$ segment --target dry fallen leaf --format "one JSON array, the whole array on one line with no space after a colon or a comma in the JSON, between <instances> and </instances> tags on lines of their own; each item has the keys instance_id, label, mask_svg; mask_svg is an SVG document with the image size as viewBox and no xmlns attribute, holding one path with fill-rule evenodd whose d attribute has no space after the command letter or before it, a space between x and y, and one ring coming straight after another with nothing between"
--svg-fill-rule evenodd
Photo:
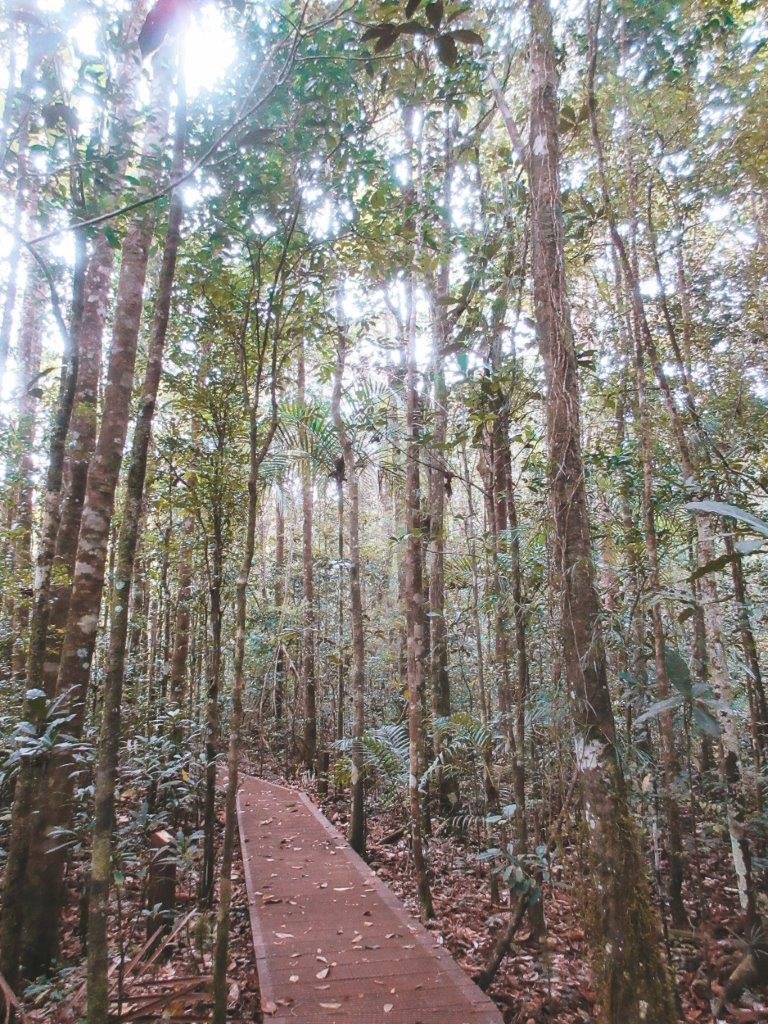
<instances>
[{"instance_id":1,"label":"dry fallen leaf","mask_svg":"<svg viewBox=\"0 0 768 1024\"><path fill-rule=\"evenodd\" d=\"M319 1004L321 1008L329 1010L335 1010L341 1008L341 1003L324 1003L322 1002Z\"/></svg>"},{"instance_id":2,"label":"dry fallen leaf","mask_svg":"<svg viewBox=\"0 0 768 1024\"><path fill-rule=\"evenodd\" d=\"M390 1013L393 1009L394 1008L393 1004L389 1003L388 1003L384 1005L383 1010L384 1013Z\"/></svg>"},{"instance_id":3,"label":"dry fallen leaf","mask_svg":"<svg viewBox=\"0 0 768 1024\"><path fill-rule=\"evenodd\" d=\"M277 1011L278 1008L276 1002L269 1000L261 1000L261 1008L263 1013L269 1015L274 1015Z\"/></svg>"},{"instance_id":4,"label":"dry fallen leaf","mask_svg":"<svg viewBox=\"0 0 768 1024\"><path fill-rule=\"evenodd\" d=\"M328 975L331 967L325 967L316 973L316 978L320 980L324 980Z\"/></svg>"}]
</instances>

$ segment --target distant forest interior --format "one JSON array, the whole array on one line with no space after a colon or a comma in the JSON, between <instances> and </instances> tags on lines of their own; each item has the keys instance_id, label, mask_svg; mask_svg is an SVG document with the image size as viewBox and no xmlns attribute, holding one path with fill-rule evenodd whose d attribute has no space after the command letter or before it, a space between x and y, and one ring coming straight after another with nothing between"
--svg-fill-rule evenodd
<instances>
[{"instance_id":1,"label":"distant forest interior","mask_svg":"<svg viewBox=\"0 0 768 1024\"><path fill-rule=\"evenodd\" d=\"M260 1024L768 1024L768 10L754 0L7 0L0 8L0 1016L3 1024Z\"/></svg>"}]
</instances>

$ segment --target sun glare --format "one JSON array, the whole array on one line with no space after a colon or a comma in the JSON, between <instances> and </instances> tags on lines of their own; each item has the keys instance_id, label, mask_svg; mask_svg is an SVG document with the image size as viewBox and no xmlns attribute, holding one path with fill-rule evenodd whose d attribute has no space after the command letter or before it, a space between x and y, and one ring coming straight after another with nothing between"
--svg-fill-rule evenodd
<instances>
[{"instance_id":1,"label":"sun glare","mask_svg":"<svg viewBox=\"0 0 768 1024\"><path fill-rule=\"evenodd\" d=\"M185 55L185 75L188 92L193 97L210 88L223 76L235 59L237 48L233 33L227 28L221 9L216 5L208 3L201 6L188 28L184 39Z\"/></svg>"}]
</instances>

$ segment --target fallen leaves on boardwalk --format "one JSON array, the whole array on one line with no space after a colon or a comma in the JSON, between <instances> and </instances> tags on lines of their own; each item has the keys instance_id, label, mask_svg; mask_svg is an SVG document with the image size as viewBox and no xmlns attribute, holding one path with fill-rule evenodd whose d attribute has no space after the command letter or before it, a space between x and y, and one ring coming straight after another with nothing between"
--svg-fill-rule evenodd
<instances>
[{"instance_id":1,"label":"fallen leaves on boardwalk","mask_svg":"<svg viewBox=\"0 0 768 1024\"><path fill-rule=\"evenodd\" d=\"M510 955L506 958L489 993L504 1014L506 1024L594 1024L596 1017L596 994L589 965L589 949L581 922L584 909L578 904L571 879L578 880L575 851L566 849L557 884L549 887L546 896L547 937L541 949L531 940L529 931L521 931ZM737 935L738 908L735 891L730 887L727 851L716 846L706 853L700 869L701 893L692 886L685 892L691 914L701 898L706 908L706 926L695 935L691 932L670 935L670 944L686 1024L712 1024L713 1019L731 1024L764 1024L768 1019L768 1002L758 994L744 993L740 1007L729 1007L718 1019L712 1016L711 1001L722 995L724 981L743 953ZM507 919L504 907L491 904L487 869L474 859L472 845L459 835L437 836L431 837L430 860L435 919L428 926L470 976L476 976L486 964L494 942ZM369 818L369 860L380 878L389 885L415 914L418 908L406 837L397 810ZM343 801L326 800L325 813L343 832L347 823L347 808Z\"/></svg>"}]
</instances>

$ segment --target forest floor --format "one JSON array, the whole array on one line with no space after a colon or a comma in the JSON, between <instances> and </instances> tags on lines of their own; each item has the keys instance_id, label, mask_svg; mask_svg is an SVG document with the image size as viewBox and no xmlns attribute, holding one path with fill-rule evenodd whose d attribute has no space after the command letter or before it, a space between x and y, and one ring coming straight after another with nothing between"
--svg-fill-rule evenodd
<instances>
[{"instance_id":1,"label":"forest floor","mask_svg":"<svg viewBox=\"0 0 768 1024\"><path fill-rule=\"evenodd\" d=\"M541 946L533 940L525 921L489 992L509 1024L591 1024L595 1021L596 994L593 987L585 932L579 923L584 915L575 894L581 882L574 870L575 853L566 849L554 882L545 891L546 938ZM728 850L719 849L704 856L694 877L701 879L701 900L693 898L699 884L688 886L688 911L694 920L701 905L707 909L705 925L694 932L671 933L669 944L686 1024L705 1022L733 1024L765 1024L768 1020L767 993L744 993L740 1005L713 1013L713 1005L719 1004L725 982L743 954L743 945L738 938L739 916L735 891L730 885ZM461 835L432 835L429 848L435 920L426 925L441 939L462 968L475 978L486 965L509 912L491 903L488 868L475 858L478 848ZM418 912L416 890L400 808L394 806L371 817L368 822L368 860L379 876L391 886L414 914ZM315 786L309 785L313 797L342 832L348 823L348 806L343 798L320 799Z\"/></svg>"},{"instance_id":2,"label":"forest floor","mask_svg":"<svg viewBox=\"0 0 768 1024\"><path fill-rule=\"evenodd\" d=\"M169 936L147 949L146 894L143 873L126 868L118 903L113 899L110 921L110 949L119 953L111 965L112 1019L130 1024L148 1024L152 1021L174 1024L209 1022L211 1009L212 950L215 921L214 914L199 911L197 899L198 867L194 860L180 875L176 893L173 926ZM80 917L84 865L74 857L68 879L69 895L63 930L60 967L54 975L28 987L22 1001L27 1024L72 1024L85 1018L85 955ZM232 1024L261 1024L260 997L240 847L237 842L234 854L232 906L228 971L228 1021ZM220 813L219 838L223 832L223 818Z\"/></svg>"},{"instance_id":3,"label":"forest floor","mask_svg":"<svg viewBox=\"0 0 768 1024\"><path fill-rule=\"evenodd\" d=\"M145 883L141 871L126 869L118 903L113 904L111 946L121 954L112 966L115 1020L143 1024L155 1019L176 1024L209 1020L214 916L198 911L196 901L196 870L193 859L178 879L173 933L154 953L146 949ZM578 885L574 852L564 851L556 879L545 891L547 935L541 946L534 942L524 923L489 992L509 1024L588 1024L594 1021L596 996L592 983L586 937L579 923L583 915L575 895ZM690 886L687 895L702 894L688 907L694 918L699 906L706 907L706 924L694 932L671 935L670 945L685 1022L725 1022L729 1024L768 1022L766 995L745 993L740 1005L713 1015L712 1005L743 949L737 937L738 913L728 871L727 850L709 851L694 874L702 883ZM491 903L488 870L475 856L478 847L461 834L434 835L429 843L435 918L428 926L470 976L476 976L485 965L508 912ZM84 866L75 859L69 876L70 896L65 923L60 970L52 978L29 987L23 1000L28 1024L75 1024L84 1014L85 970L80 914ZM236 848L229 970L229 1020L233 1023L262 1021L239 843ZM369 817L369 863L415 914L417 903L401 809L395 805ZM314 782L302 779L302 786L342 832L348 823L348 805L341 795L320 799ZM253 772L276 781L284 781L261 765Z\"/></svg>"}]
</instances>

